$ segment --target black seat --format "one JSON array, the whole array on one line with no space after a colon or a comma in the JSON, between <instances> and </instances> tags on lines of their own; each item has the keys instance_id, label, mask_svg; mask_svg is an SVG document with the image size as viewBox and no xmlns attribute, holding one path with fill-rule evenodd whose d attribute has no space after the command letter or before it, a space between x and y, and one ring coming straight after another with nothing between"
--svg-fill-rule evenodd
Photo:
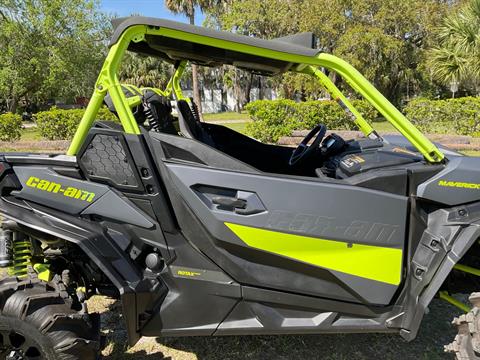
<instances>
[{"instance_id":1,"label":"black seat","mask_svg":"<svg viewBox=\"0 0 480 360\"><path fill-rule=\"evenodd\" d=\"M183 136L197 140L202 142L210 146L214 147L214 142L210 134L206 131L201 122L197 119L193 113L191 108L187 101L183 100L177 100L177 106L178 114L180 131Z\"/></svg>"}]
</instances>

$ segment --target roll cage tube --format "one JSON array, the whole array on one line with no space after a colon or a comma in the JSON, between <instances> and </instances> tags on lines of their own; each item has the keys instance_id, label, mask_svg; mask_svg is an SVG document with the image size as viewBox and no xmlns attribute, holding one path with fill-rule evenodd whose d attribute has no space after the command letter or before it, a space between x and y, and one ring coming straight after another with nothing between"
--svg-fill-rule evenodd
<instances>
[{"instance_id":1,"label":"roll cage tube","mask_svg":"<svg viewBox=\"0 0 480 360\"><path fill-rule=\"evenodd\" d=\"M121 87L117 74L120 62L128 48L130 42L141 42L145 37L147 26L137 26L129 28L123 33L118 42L111 46L110 50L105 60L95 85L95 89L67 152L67 155L76 155L83 143L96 117L105 97L107 92L110 94L113 104L122 124L124 131L131 134L140 134L140 130Z\"/></svg>"},{"instance_id":2,"label":"roll cage tube","mask_svg":"<svg viewBox=\"0 0 480 360\"><path fill-rule=\"evenodd\" d=\"M180 80L183 74L187 64L187 60L184 60L176 64L174 73L167 84L165 92L166 96L170 96L173 92L173 94L176 100L184 100L186 99L182 92L180 85Z\"/></svg>"},{"instance_id":3,"label":"roll cage tube","mask_svg":"<svg viewBox=\"0 0 480 360\"><path fill-rule=\"evenodd\" d=\"M328 76L319 69L312 66L307 66L300 72L311 75L316 77L319 81L341 107L345 109L352 118L355 123L364 134L368 137L372 135L378 137L378 135L372 127L363 117L360 113L335 85L329 78Z\"/></svg>"},{"instance_id":4,"label":"roll cage tube","mask_svg":"<svg viewBox=\"0 0 480 360\"><path fill-rule=\"evenodd\" d=\"M126 29L115 44L111 47L97 81L95 90L67 153L69 155L76 155L80 148L95 118L107 92L109 92L125 132L138 135L140 131L126 100L117 77L118 66L130 43L143 41L146 35L167 37L185 41L253 55L266 58L276 59L294 64L326 68L337 73L356 91L375 107L402 135L406 137L429 162L436 163L441 162L444 158L443 153L429 140L397 109L362 75L352 66L345 61L329 54L321 53L315 56L298 55L254 46L169 28L140 25L134 25ZM357 116L357 121L361 130L368 132L369 128ZM172 79L170 84L173 92L179 90L178 82ZM179 73L178 68L175 74Z\"/></svg>"}]
</instances>

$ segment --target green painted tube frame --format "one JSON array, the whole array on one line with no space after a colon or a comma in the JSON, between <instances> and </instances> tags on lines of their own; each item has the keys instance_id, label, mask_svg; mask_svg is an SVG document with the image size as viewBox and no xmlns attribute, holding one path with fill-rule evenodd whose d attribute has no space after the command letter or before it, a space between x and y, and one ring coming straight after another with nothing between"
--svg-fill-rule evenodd
<instances>
[{"instance_id":1,"label":"green painted tube frame","mask_svg":"<svg viewBox=\"0 0 480 360\"><path fill-rule=\"evenodd\" d=\"M359 128L367 137L376 132L369 123L365 120L361 114L345 96L336 86L330 79L326 74L319 69L312 66L308 66L300 72L314 76L318 79L318 80L336 101L343 107L345 107L352 116L356 124Z\"/></svg>"},{"instance_id":2,"label":"green painted tube frame","mask_svg":"<svg viewBox=\"0 0 480 360\"><path fill-rule=\"evenodd\" d=\"M440 291L439 294L440 299L447 301L447 302L465 312L469 312L471 310L469 306L458 300L454 298L445 291Z\"/></svg>"},{"instance_id":3,"label":"green painted tube frame","mask_svg":"<svg viewBox=\"0 0 480 360\"><path fill-rule=\"evenodd\" d=\"M466 265L460 264L455 264L454 267L455 270L458 270L472 275L479 276L480 276L480 269L477 269Z\"/></svg>"},{"instance_id":4,"label":"green painted tube frame","mask_svg":"<svg viewBox=\"0 0 480 360\"><path fill-rule=\"evenodd\" d=\"M368 101L399 131L421 152L427 161L434 163L443 161L444 157L443 153L429 140L364 77L352 66L345 61L329 54L321 53L313 57L291 54L228 41L172 29L164 28L155 28L142 25L136 25L126 29L117 42L110 49L97 81L94 93L87 108L67 153L69 155L75 155L79 150L95 118L107 92L111 97L125 132L138 135L140 131L117 78L118 67L130 43L143 41L146 35L167 37L236 51L272 59L277 59L301 66L323 67L336 72L356 91ZM182 72L176 71L177 80L172 78L170 85L177 96L181 94L178 79ZM362 122L357 116L357 121L364 132L370 131L366 122Z\"/></svg>"},{"instance_id":5,"label":"green painted tube frame","mask_svg":"<svg viewBox=\"0 0 480 360\"><path fill-rule=\"evenodd\" d=\"M170 96L173 92L175 99L179 100L183 100L186 99L182 92L180 85L180 80L185 70L187 63L187 61L181 61L176 68L174 73L167 84L165 92L166 96Z\"/></svg>"},{"instance_id":6,"label":"green painted tube frame","mask_svg":"<svg viewBox=\"0 0 480 360\"><path fill-rule=\"evenodd\" d=\"M447 291L440 291L439 293L439 297L460 309L466 312L470 312L470 307L462 302L454 298L450 295L449 295ZM456 270L464 272L472 275L479 276L480 276L480 269L479 269L469 266L456 263L453 268Z\"/></svg>"}]
</instances>

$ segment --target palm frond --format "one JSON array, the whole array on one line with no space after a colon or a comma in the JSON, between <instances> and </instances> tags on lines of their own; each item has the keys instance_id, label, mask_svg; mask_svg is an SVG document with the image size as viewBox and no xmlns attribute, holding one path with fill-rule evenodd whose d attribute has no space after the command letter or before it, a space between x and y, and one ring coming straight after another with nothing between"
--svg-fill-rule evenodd
<instances>
[{"instance_id":1,"label":"palm frond","mask_svg":"<svg viewBox=\"0 0 480 360\"><path fill-rule=\"evenodd\" d=\"M428 52L429 60L428 62L432 70L432 73L435 78L447 84L454 80L468 82L474 82L480 80L480 0L472 0L457 13L448 16L444 21L441 27L437 29L437 34L438 46L432 49Z\"/></svg>"}]
</instances>

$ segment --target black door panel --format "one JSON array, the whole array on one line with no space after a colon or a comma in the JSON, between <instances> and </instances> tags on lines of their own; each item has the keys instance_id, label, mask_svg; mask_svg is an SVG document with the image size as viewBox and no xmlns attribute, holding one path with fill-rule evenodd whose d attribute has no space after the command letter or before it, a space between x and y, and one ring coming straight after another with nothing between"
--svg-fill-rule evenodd
<instances>
[{"instance_id":1,"label":"black door panel","mask_svg":"<svg viewBox=\"0 0 480 360\"><path fill-rule=\"evenodd\" d=\"M224 269L240 283L322 296L380 304L388 304L400 284L408 198L357 187L271 176L223 171L208 168L168 163L167 167L177 191L211 236L215 246L226 258ZM241 212L250 207L252 211L247 214Z\"/></svg>"}]
</instances>

